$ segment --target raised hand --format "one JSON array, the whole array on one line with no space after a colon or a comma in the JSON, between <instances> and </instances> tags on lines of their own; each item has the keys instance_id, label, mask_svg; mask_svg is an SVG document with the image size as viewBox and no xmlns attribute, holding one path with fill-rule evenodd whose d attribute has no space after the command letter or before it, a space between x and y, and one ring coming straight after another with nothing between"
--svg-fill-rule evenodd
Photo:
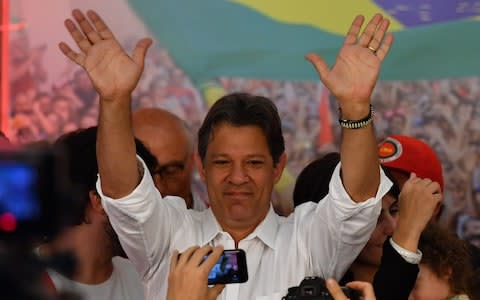
<instances>
[{"instance_id":1,"label":"raised hand","mask_svg":"<svg viewBox=\"0 0 480 300\"><path fill-rule=\"evenodd\" d=\"M80 53L73 51L66 43L62 42L58 45L62 52L71 60L80 66L85 69L100 97L104 101L109 101L130 99L130 95L136 86L143 70L144 64L144 59L147 51L153 40L146 38L140 40L137 44L131 58L125 51L116 39L113 34L98 14L93 11L87 11L88 20L80 10L74 10L72 13L75 22L70 19L65 20L65 26L81 51Z\"/></svg>"},{"instance_id":2,"label":"raised hand","mask_svg":"<svg viewBox=\"0 0 480 300\"><path fill-rule=\"evenodd\" d=\"M313 64L319 75L320 79L336 98L340 101L340 105L361 104L369 104L371 95L377 80L379 74L381 63L386 56L393 42L393 34L386 33L389 26L389 20L384 18L380 14L376 14L369 22L364 31L359 35L361 27L364 21L364 16L357 16L354 20L347 34L343 45L338 55L334 65L331 69L322 58L316 54L312 53L307 54L306 59Z\"/></svg>"},{"instance_id":3,"label":"raised hand","mask_svg":"<svg viewBox=\"0 0 480 300\"><path fill-rule=\"evenodd\" d=\"M429 179L421 179L412 173L403 186L399 198L399 217L396 228L393 235L393 240L402 247L413 252L417 251L418 241L423 230L431 219L441 203L442 199L441 189L439 184Z\"/></svg>"}]
</instances>

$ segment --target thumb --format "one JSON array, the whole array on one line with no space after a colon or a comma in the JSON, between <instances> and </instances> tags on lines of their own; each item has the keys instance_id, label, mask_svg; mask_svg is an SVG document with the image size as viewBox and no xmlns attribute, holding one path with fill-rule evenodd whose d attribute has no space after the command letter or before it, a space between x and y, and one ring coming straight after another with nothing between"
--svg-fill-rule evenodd
<instances>
[{"instance_id":1,"label":"thumb","mask_svg":"<svg viewBox=\"0 0 480 300\"><path fill-rule=\"evenodd\" d=\"M347 286L352 289L359 291L363 296L363 299L369 300L370 299L375 299L375 295L374 292L373 287L370 283L366 282L356 281L351 282L347 283Z\"/></svg>"},{"instance_id":2,"label":"thumb","mask_svg":"<svg viewBox=\"0 0 480 300\"><path fill-rule=\"evenodd\" d=\"M305 59L309 61L315 68L319 76L322 81L327 76L329 72L329 68L326 62L318 55L314 53L308 53L305 57Z\"/></svg>"},{"instance_id":3,"label":"thumb","mask_svg":"<svg viewBox=\"0 0 480 300\"><path fill-rule=\"evenodd\" d=\"M215 300L220 295L223 290L225 286L224 284L217 284L210 288L209 287L208 295L208 299L211 300Z\"/></svg>"},{"instance_id":4,"label":"thumb","mask_svg":"<svg viewBox=\"0 0 480 300\"><path fill-rule=\"evenodd\" d=\"M151 45L153 41L149 38L144 38L139 41L136 45L134 51L133 50L132 60L143 69L145 56L148 49Z\"/></svg>"},{"instance_id":5,"label":"thumb","mask_svg":"<svg viewBox=\"0 0 480 300\"><path fill-rule=\"evenodd\" d=\"M346 296L345 295L336 281L332 279L327 279L326 282L326 286L331 295L334 300L347 300Z\"/></svg>"}]
</instances>

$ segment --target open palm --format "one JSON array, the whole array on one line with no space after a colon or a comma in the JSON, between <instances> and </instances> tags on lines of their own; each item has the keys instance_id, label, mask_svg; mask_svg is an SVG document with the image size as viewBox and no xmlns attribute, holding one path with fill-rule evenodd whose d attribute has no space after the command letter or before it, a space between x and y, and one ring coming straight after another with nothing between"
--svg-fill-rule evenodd
<instances>
[{"instance_id":1,"label":"open palm","mask_svg":"<svg viewBox=\"0 0 480 300\"><path fill-rule=\"evenodd\" d=\"M393 36L386 33L390 22L379 15L377 15L372 18L362 34L358 37L363 21L363 16L357 16L353 22L347 35L333 67L330 69L323 59L315 54L308 54L307 58L315 67L323 83L340 102L347 101L358 103L368 103L379 74L381 63L388 52L393 41Z\"/></svg>"},{"instance_id":2,"label":"open palm","mask_svg":"<svg viewBox=\"0 0 480 300\"><path fill-rule=\"evenodd\" d=\"M65 20L65 25L82 53L76 53L66 44L62 42L59 46L62 52L73 61L85 69L100 97L105 101L119 99L131 94L142 74L145 54L151 43L151 39L143 39L138 42L133 53L132 58L128 55L115 38L110 30L99 16L95 12L91 11L87 12L88 21L80 10L73 10L73 16L81 30L81 32L72 20Z\"/></svg>"}]
</instances>

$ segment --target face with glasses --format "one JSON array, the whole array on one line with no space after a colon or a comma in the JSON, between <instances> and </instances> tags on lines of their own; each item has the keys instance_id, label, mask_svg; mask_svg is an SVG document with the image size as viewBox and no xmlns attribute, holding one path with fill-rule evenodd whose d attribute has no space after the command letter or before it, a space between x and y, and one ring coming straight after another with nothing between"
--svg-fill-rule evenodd
<instances>
[{"instance_id":1,"label":"face with glasses","mask_svg":"<svg viewBox=\"0 0 480 300\"><path fill-rule=\"evenodd\" d=\"M191 187L193 167L193 142L190 133L181 119L168 111L158 108L143 108L134 112L132 116L132 122L134 134L147 148L156 159L158 164L153 170L152 175L155 184L162 196L172 195L180 197L184 199L188 208L193 208L193 201L191 193Z\"/></svg>"},{"instance_id":2,"label":"face with glasses","mask_svg":"<svg viewBox=\"0 0 480 300\"><path fill-rule=\"evenodd\" d=\"M172 195L179 196L187 200L191 198L190 191L192 164L191 153L186 149L182 155L171 153L172 154L172 158L168 160L160 162L154 170L152 174L156 186L162 195ZM178 156L175 159L173 156Z\"/></svg>"},{"instance_id":3,"label":"face with glasses","mask_svg":"<svg viewBox=\"0 0 480 300\"><path fill-rule=\"evenodd\" d=\"M181 124L164 113L162 113L155 121L154 126L147 123L134 126L135 136L141 140L157 160L158 164L152 173L155 185L163 196L170 195L181 197L186 200L187 207L192 207L191 186L192 168L193 164L192 153L193 147L185 130Z\"/></svg>"}]
</instances>

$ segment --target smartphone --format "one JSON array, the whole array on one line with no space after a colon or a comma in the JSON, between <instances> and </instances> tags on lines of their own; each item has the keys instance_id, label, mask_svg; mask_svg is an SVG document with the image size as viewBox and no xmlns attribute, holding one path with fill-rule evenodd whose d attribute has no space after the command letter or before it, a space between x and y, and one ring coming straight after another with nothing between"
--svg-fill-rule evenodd
<instances>
[{"instance_id":1,"label":"smartphone","mask_svg":"<svg viewBox=\"0 0 480 300\"><path fill-rule=\"evenodd\" d=\"M246 256L244 250L240 249L234 249L232 250L225 250L220 258L209 273L208 280L209 285L219 284L223 284L242 283L248 281L248 276L246 260Z\"/></svg>"}]
</instances>

